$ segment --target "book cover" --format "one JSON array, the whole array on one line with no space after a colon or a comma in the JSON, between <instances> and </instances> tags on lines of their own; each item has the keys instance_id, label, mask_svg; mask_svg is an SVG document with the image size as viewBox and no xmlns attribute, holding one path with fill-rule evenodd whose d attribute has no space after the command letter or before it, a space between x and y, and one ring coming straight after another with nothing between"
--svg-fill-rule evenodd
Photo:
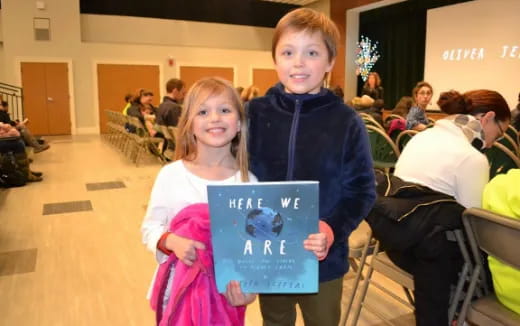
<instances>
[{"instance_id":1,"label":"book cover","mask_svg":"<svg viewBox=\"0 0 520 326\"><path fill-rule=\"evenodd\" d=\"M318 289L318 262L314 253L304 249L303 242L309 234L318 232L319 196L318 182L291 181L285 182L248 183L228 185L208 185L208 191L215 272L218 291L224 293L230 280L239 281L243 292L250 293L316 293Z\"/></svg>"}]
</instances>

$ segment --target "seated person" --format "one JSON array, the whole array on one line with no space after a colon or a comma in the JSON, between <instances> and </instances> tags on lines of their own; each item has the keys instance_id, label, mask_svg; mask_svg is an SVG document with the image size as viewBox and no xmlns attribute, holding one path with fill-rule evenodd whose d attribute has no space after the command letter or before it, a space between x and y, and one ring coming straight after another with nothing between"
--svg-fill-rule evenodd
<instances>
[{"instance_id":1,"label":"seated person","mask_svg":"<svg viewBox=\"0 0 520 326\"><path fill-rule=\"evenodd\" d=\"M414 103L413 98L409 96L403 96L398 102L392 112L390 113L401 116L402 118L406 119L407 116Z\"/></svg>"},{"instance_id":2,"label":"seated person","mask_svg":"<svg viewBox=\"0 0 520 326\"><path fill-rule=\"evenodd\" d=\"M422 81L417 83L412 92L415 105L411 108L406 117L407 123L407 129L410 129L420 131L426 129L429 122L426 113L426 109L431 100L433 93L433 89L431 85L426 82Z\"/></svg>"},{"instance_id":3,"label":"seated person","mask_svg":"<svg viewBox=\"0 0 520 326\"><path fill-rule=\"evenodd\" d=\"M168 81L166 85L166 89L167 93L164 97L162 102L157 109L156 116L156 123L160 125L176 127L181 113L181 104L184 98L186 91L185 85L183 81L179 79L173 78Z\"/></svg>"},{"instance_id":4,"label":"seated person","mask_svg":"<svg viewBox=\"0 0 520 326\"><path fill-rule=\"evenodd\" d=\"M362 95L367 95L369 96L375 100L384 100L384 90L382 86L381 85L381 79L378 73L376 72L370 72L362 90Z\"/></svg>"},{"instance_id":5,"label":"seated person","mask_svg":"<svg viewBox=\"0 0 520 326\"><path fill-rule=\"evenodd\" d=\"M50 145L47 143L40 144L37 139L36 139L25 125L25 122L12 121L8 112L8 103L5 101L0 101L0 122L11 125L17 129L20 133L26 145L34 148L34 153L38 153L50 148Z\"/></svg>"},{"instance_id":6,"label":"seated person","mask_svg":"<svg viewBox=\"0 0 520 326\"><path fill-rule=\"evenodd\" d=\"M509 125L511 116L507 102L499 93L491 90L475 90L461 94L455 91L442 93L437 103L443 112L450 114L446 118L438 120L434 127L419 133L410 140L402 152L396 164L395 175L405 181L419 184L454 198L456 202L465 208L481 206L483 190L489 179L489 164L482 150L491 147ZM411 248L401 251L386 251L393 262L414 276L415 310L417 325L426 326L447 325L450 290L450 285L456 282L462 262L460 251L456 243L449 242L445 236L429 242L427 237ZM423 257L417 249L431 244L442 249L427 257ZM460 218L449 222L461 224Z\"/></svg>"},{"instance_id":7,"label":"seated person","mask_svg":"<svg viewBox=\"0 0 520 326\"><path fill-rule=\"evenodd\" d=\"M381 111L383 107L383 100L375 100L366 94L361 97L354 97L351 102L353 106L358 113L365 113L369 115L383 127L382 115Z\"/></svg>"},{"instance_id":8,"label":"seated person","mask_svg":"<svg viewBox=\"0 0 520 326\"><path fill-rule=\"evenodd\" d=\"M132 100L133 96L132 94L128 94L124 96L125 106L122 111L123 115L127 115L127 112L129 108L130 108L132 104Z\"/></svg>"},{"instance_id":9,"label":"seated person","mask_svg":"<svg viewBox=\"0 0 520 326\"><path fill-rule=\"evenodd\" d=\"M25 149L25 145L21 138L20 139L20 134L17 129L8 124L0 122L0 155L8 153L13 153L18 169L23 175L25 179L24 183L29 182L42 181L42 173L33 171L30 170L30 164Z\"/></svg>"},{"instance_id":10,"label":"seated person","mask_svg":"<svg viewBox=\"0 0 520 326\"><path fill-rule=\"evenodd\" d=\"M244 89L243 90L240 94L241 99L243 103L247 103L253 99L259 96L259 92L260 92L259 88L253 85L250 85L250 86Z\"/></svg>"},{"instance_id":11,"label":"seated person","mask_svg":"<svg viewBox=\"0 0 520 326\"><path fill-rule=\"evenodd\" d=\"M138 118L146 129L150 137L159 137L164 138L162 134L154 129L155 110L152 104L153 98L153 94L150 90L140 89L138 93L134 98L130 107L127 111L127 116L132 116Z\"/></svg>"},{"instance_id":12,"label":"seated person","mask_svg":"<svg viewBox=\"0 0 520 326\"><path fill-rule=\"evenodd\" d=\"M389 136L395 141L400 132L406 130L406 125L407 123L406 118L413 104L413 98L408 96L403 96L396 105L394 109L392 110L392 114L402 117L403 118L399 119L392 117L387 117L385 120L385 127Z\"/></svg>"},{"instance_id":13,"label":"seated person","mask_svg":"<svg viewBox=\"0 0 520 326\"><path fill-rule=\"evenodd\" d=\"M520 219L520 169L510 169L507 174L501 174L496 176L485 186L483 194L483 208L515 219ZM492 276L495 293L499 301L505 306L520 315L520 271L510 266L503 263L491 256L488 256L488 260L489 266Z\"/></svg>"}]
</instances>

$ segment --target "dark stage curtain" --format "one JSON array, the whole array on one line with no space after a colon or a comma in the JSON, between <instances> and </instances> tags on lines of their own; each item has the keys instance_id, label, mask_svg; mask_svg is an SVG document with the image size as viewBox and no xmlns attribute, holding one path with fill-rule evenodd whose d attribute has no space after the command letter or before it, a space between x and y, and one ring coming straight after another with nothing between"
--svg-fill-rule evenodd
<instances>
[{"instance_id":1,"label":"dark stage curtain","mask_svg":"<svg viewBox=\"0 0 520 326\"><path fill-rule=\"evenodd\" d=\"M397 4L364 12L360 14L359 34L379 43L378 50L381 56L371 71L377 71L381 77L384 94L385 108L393 108L401 96L411 96L412 89L418 81L423 80L424 72L426 29L427 10L453 4L470 1L471 0L409 0ZM360 94L364 83L362 79L358 76L358 94ZM432 85L434 89L434 100L439 91Z\"/></svg>"}]
</instances>

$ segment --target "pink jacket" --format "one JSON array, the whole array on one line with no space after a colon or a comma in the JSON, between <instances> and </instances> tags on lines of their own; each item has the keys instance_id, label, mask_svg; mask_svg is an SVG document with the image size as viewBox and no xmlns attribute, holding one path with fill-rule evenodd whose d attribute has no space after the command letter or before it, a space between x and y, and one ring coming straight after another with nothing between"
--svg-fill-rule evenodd
<instances>
[{"instance_id":1,"label":"pink jacket","mask_svg":"<svg viewBox=\"0 0 520 326\"><path fill-rule=\"evenodd\" d=\"M406 130L406 120L404 119L393 119L390 123L389 127L388 128L388 135L391 135L393 131L397 130L401 131Z\"/></svg>"},{"instance_id":2,"label":"pink jacket","mask_svg":"<svg viewBox=\"0 0 520 326\"><path fill-rule=\"evenodd\" d=\"M170 231L180 236L203 242L207 250L197 250L197 261L190 267L179 261L174 254L170 255L167 261L160 265L154 285L151 301L152 308L156 313L157 325L162 326L182 325L181 326L218 325L227 326L244 325L245 311L245 306L239 307L234 307L229 304L224 296L218 293L214 274L209 215L209 209L207 204L193 204L180 211L172 220L170 226ZM162 311L164 294L169 277L171 264L175 266L174 276L170 299L164 312Z\"/></svg>"}]
</instances>

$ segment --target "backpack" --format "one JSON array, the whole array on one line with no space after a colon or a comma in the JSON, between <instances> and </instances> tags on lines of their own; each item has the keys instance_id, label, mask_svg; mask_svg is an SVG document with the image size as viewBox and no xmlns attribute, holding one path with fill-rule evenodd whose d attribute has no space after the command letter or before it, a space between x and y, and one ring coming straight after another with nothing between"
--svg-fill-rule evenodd
<instances>
[{"instance_id":1,"label":"backpack","mask_svg":"<svg viewBox=\"0 0 520 326\"><path fill-rule=\"evenodd\" d=\"M15 155L11 152L0 154L0 187L6 188L24 186L28 180L17 164Z\"/></svg>"}]
</instances>

